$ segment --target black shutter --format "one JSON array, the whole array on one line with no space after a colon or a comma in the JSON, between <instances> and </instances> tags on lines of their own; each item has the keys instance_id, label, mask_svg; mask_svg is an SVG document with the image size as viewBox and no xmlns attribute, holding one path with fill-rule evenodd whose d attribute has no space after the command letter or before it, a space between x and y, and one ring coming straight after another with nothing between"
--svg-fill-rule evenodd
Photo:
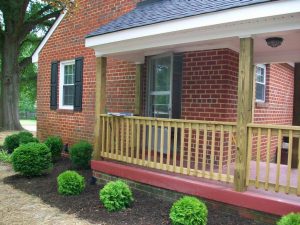
<instances>
[{"instance_id":1,"label":"black shutter","mask_svg":"<svg viewBox=\"0 0 300 225\"><path fill-rule=\"evenodd\" d=\"M74 88L74 111L82 111L82 93L83 87L82 83L83 77L83 57L81 57L75 59L75 71Z\"/></svg>"},{"instance_id":2,"label":"black shutter","mask_svg":"<svg viewBox=\"0 0 300 225\"><path fill-rule=\"evenodd\" d=\"M173 57L173 77L172 96L172 118L176 119L180 119L181 115L181 103L182 83L182 79L183 59L183 54L181 53L175 53Z\"/></svg>"},{"instance_id":3,"label":"black shutter","mask_svg":"<svg viewBox=\"0 0 300 225\"><path fill-rule=\"evenodd\" d=\"M51 82L50 99L50 109L55 110L57 109L57 94L58 76L58 63L59 62L55 61L51 63Z\"/></svg>"}]
</instances>

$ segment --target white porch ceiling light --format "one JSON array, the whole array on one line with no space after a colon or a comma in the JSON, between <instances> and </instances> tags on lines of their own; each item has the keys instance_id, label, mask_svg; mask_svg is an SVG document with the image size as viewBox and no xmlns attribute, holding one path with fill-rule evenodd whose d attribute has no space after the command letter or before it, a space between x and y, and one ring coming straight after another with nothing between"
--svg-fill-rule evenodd
<instances>
[{"instance_id":1,"label":"white porch ceiling light","mask_svg":"<svg viewBox=\"0 0 300 225\"><path fill-rule=\"evenodd\" d=\"M267 38L266 41L267 45L273 48L279 47L282 43L284 39L280 37L269 37L271 38Z\"/></svg>"}]
</instances>

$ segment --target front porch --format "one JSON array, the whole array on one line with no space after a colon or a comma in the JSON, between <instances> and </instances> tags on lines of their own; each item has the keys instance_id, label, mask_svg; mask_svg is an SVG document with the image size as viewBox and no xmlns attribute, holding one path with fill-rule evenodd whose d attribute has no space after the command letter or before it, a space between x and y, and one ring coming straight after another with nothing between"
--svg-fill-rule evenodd
<instances>
[{"instance_id":1,"label":"front porch","mask_svg":"<svg viewBox=\"0 0 300 225\"><path fill-rule=\"evenodd\" d=\"M175 30L169 33L147 34L147 26L132 28L135 32L130 35L130 30L124 30L88 37L86 43L86 47L92 47L98 57L96 63L96 116L93 170L160 187L253 209L281 215L293 211L300 211L300 206L297 202L300 195L300 111L298 93L294 90L299 90L300 47L294 41L300 37L300 13L286 13L283 17L280 13L256 19L250 18L235 22L221 23L210 18L213 22L203 27L190 27L186 30L174 25L176 21L171 22ZM113 113L122 111L107 105L107 98L114 99L118 95L107 96L106 88L112 88L108 85L107 66L107 58L113 58L135 64L134 102L134 111L131 116ZM275 49L265 42L267 37L284 37L284 45ZM271 83L271 71L278 75ZM263 110L271 106L268 114ZM200 21L208 18L199 16ZM119 73L112 69L110 74ZM261 29L268 24L268 30ZM284 86L285 79L290 82ZM116 80L110 80L110 86ZM144 31L143 36L138 31ZM111 90L117 93L119 89Z\"/></svg>"},{"instance_id":2,"label":"front porch","mask_svg":"<svg viewBox=\"0 0 300 225\"><path fill-rule=\"evenodd\" d=\"M229 122L196 121L129 116L114 116L103 114L100 117L101 136L100 155L103 159L115 160L126 163L159 170L206 179L225 182L233 186L236 151L236 124ZM281 151L277 151L277 159L273 163L271 160L271 152L274 152L274 148L281 149L282 143L282 136L289 136L290 140L299 140L300 128L289 126L260 125L248 124L248 148L246 175L246 185L271 191L282 192L288 194L295 194L300 195L299 166L292 168L293 143L289 144L288 151L288 161L287 165L281 164ZM277 139L277 146L272 146L271 142L273 138ZM262 137L266 139L263 145L261 141ZM298 144L295 149L299 151ZM266 158L263 158L263 154L266 154Z\"/></svg>"}]
</instances>

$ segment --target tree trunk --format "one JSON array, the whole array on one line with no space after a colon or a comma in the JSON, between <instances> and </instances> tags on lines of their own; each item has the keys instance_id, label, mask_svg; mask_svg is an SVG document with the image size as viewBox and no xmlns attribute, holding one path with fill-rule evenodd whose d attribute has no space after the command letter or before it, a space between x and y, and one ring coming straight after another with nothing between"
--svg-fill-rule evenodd
<instances>
[{"instance_id":1,"label":"tree trunk","mask_svg":"<svg viewBox=\"0 0 300 225\"><path fill-rule=\"evenodd\" d=\"M18 43L16 40L12 40L7 34L4 39L4 45L2 55L3 55L2 62L2 70L1 91L2 93L0 103L2 124L2 128L6 130L21 130L22 128L19 119L19 78L18 55L19 51L18 47Z\"/></svg>"}]
</instances>

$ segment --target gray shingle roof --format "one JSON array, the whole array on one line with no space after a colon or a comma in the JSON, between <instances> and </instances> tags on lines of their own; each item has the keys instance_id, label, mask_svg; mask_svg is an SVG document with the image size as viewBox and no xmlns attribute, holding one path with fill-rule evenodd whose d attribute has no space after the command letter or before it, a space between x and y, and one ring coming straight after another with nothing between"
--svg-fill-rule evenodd
<instances>
[{"instance_id":1,"label":"gray shingle roof","mask_svg":"<svg viewBox=\"0 0 300 225\"><path fill-rule=\"evenodd\" d=\"M192 16L208 13L229 9L240 7L272 1L273 0L146 0L138 3L136 8L120 17L99 28L93 32L88 35L87 37L95 36L118 31L133 28L162 22Z\"/></svg>"}]
</instances>

